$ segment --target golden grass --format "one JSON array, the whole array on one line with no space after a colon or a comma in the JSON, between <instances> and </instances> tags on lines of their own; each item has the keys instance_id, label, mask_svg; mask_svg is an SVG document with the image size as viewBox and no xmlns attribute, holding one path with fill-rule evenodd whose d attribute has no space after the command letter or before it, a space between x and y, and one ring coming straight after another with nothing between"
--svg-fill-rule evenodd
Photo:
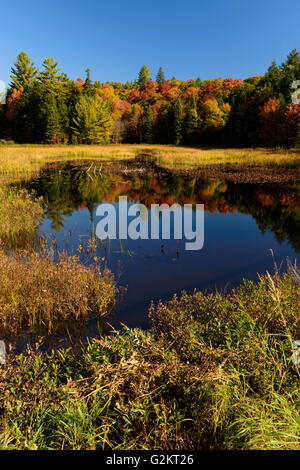
<instances>
[{"instance_id":1,"label":"golden grass","mask_svg":"<svg viewBox=\"0 0 300 470\"><path fill-rule=\"evenodd\" d=\"M57 331L69 320L75 321L86 320L91 312L101 317L111 313L115 300L115 286L113 276L108 269L101 270L98 264L87 266L81 264L77 256L69 256L65 253L60 254L57 263L54 258L54 253L47 251L40 253L20 251L13 255L8 255L0 251L0 331L5 334L9 333L15 334L28 329L32 332L44 330L49 333Z\"/></svg>"},{"instance_id":2,"label":"golden grass","mask_svg":"<svg viewBox=\"0 0 300 470\"><path fill-rule=\"evenodd\" d=\"M87 145L76 146L66 145L4 145L0 146L0 175L8 180L12 177L29 177L38 172L42 164L80 159L98 159L102 161L113 159L133 158L139 154L146 153L152 153L157 159L158 164L162 166L188 168L209 164L211 165L228 163L233 164L239 164L273 166L300 165L300 153L295 151L259 149L204 149L185 147L179 147L167 145L131 144Z\"/></svg>"},{"instance_id":3,"label":"golden grass","mask_svg":"<svg viewBox=\"0 0 300 470\"><path fill-rule=\"evenodd\" d=\"M8 249L12 247L24 247L28 243L32 243L33 239L41 220L43 214L42 203L41 199L36 200L25 190L20 190L18 191L12 188L0 187L0 247Z\"/></svg>"}]
</instances>

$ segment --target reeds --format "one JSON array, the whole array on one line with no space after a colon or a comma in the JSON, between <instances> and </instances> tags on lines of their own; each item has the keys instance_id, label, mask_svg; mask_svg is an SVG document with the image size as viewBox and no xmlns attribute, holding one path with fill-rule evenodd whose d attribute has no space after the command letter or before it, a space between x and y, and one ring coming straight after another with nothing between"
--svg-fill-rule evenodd
<instances>
[{"instance_id":1,"label":"reeds","mask_svg":"<svg viewBox=\"0 0 300 470\"><path fill-rule=\"evenodd\" d=\"M58 260L54 260L54 254L49 251L45 253L40 253L19 251L13 255L8 255L0 252L0 331L4 334L16 334L24 330L52 333L57 331L70 320L74 322L88 319L91 313L101 317L108 315L114 306L114 294L115 290L113 277L110 271L106 269L101 270L99 265L86 266L80 263L77 256L69 256L64 253L60 254Z\"/></svg>"},{"instance_id":2,"label":"reeds","mask_svg":"<svg viewBox=\"0 0 300 470\"><path fill-rule=\"evenodd\" d=\"M41 199L36 199L25 190L17 190L7 187L0 187L0 248L11 249L9 248L23 247L31 243L37 230L41 220L43 212Z\"/></svg>"}]
</instances>

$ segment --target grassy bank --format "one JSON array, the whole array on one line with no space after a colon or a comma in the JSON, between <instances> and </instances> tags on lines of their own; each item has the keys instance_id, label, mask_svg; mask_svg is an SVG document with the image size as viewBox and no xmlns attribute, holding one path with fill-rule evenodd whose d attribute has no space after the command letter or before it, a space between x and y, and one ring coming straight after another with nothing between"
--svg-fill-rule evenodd
<instances>
[{"instance_id":1,"label":"grassy bank","mask_svg":"<svg viewBox=\"0 0 300 470\"><path fill-rule=\"evenodd\" d=\"M133 158L139 154L150 153L157 157L158 163L163 166L172 167L189 168L201 165L222 164L240 164L270 166L300 166L300 153L284 150L250 149L202 149L186 147L178 147L166 145L127 144L113 145L83 145L79 146L59 145L0 145L0 174L2 178L29 177L38 172L41 166L48 163L80 159L98 159L102 161L113 159Z\"/></svg>"},{"instance_id":2,"label":"grassy bank","mask_svg":"<svg viewBox=\"0 0 300 470\"><path fill-rule=\"evenodd\" d=\"M198 292L191 296L185 294L166 303L151 307L149 313L154 325L149 332L125 329L112 335L96 339L79 354L66 350L44 357L36 350L17 356L9 354L9 362L0 368L0 448L7 449L300 449L299 369L291 361L292 341L299 338L299 324L300 292L299 275L295 271L281 277L277 274L263 276L258 283L246 282L229 296L208 295Z\"/></svg>"}]
</instances>

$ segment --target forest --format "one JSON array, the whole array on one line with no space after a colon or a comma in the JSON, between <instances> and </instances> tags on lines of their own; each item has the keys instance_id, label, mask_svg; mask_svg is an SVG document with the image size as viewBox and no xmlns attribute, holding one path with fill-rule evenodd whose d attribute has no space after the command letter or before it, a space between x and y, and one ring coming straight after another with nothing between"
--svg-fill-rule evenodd
<instances>
[{"instance_id":1,"label":"forest","mask_svg":"<svg viewBox=\"0 0 300 470\"><path fill-rule=\"evenodd\" d=\"M7 90L5 102L0 108L0 142L60 144L153 143L193 146L236 147L271 147L298 148L300 144L300 105L292 102L293 82L300 79L300 52L294 48L288 55L286 61L279 66L274 60L263 76L256 75L245 79L220 78L205 80L199 78L182 81L175 78L167 79L161 66L154 80L150 78L151 74L146 64L142 67L135 81L125 83L92 81L90 69L86 70L85 79L70 80L52 57L45 58L40 71L24 51L20 53L11 70L11 81Z\"/></svg>"}]
</instances>

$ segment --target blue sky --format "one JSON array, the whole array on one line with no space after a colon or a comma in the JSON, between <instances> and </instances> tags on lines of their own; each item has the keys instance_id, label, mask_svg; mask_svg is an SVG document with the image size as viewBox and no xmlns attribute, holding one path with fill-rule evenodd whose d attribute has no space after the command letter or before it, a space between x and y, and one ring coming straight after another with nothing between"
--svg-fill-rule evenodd
<instances>
[{"instance_id":1,"label":"blue sky","mask_svg":"<svg viewBox=\"0 0 300 470\"><path fill-rule=\"evenodd\" d=\"M85 77L85 68L90 67L92 80L109 81L123 81L135 79L141 66L147 64L154 80L158 67L162 66L168 79L176 75L177 79L226 77L241 78L264 73L274 58L280 64L292 48L300 48L299 22L300 18L300 4L299 0L199 0L182 1L174 0L113 0L53 0L47 3L35 0L20 1L16 0L12 3L2 3L0 80L8 81L10 69L18 53L24 50L39 67L45 57L51 56L58 60L64 71L70 78Z\"/></svg>"}]
</instances>

